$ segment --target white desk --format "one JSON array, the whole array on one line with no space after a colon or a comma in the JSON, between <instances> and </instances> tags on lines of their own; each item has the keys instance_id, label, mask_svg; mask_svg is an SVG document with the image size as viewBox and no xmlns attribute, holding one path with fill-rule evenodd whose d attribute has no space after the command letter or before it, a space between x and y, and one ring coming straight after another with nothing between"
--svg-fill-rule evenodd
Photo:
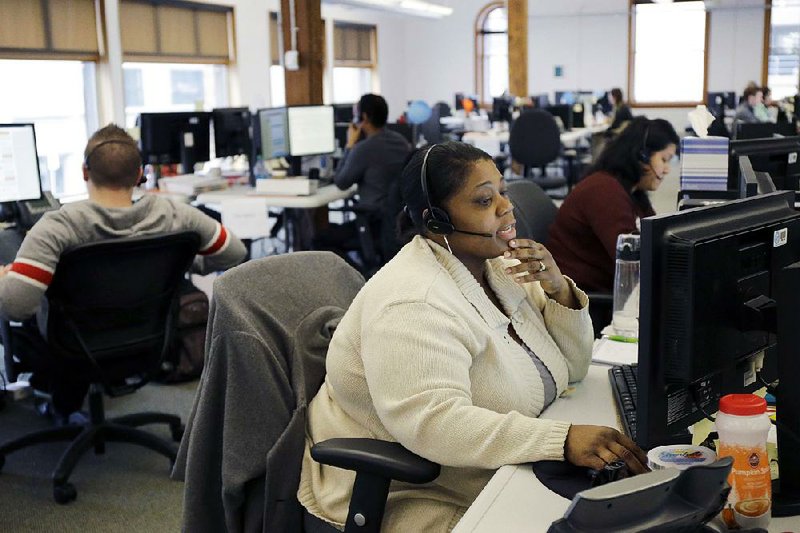
<instances>
[{"instance_id":1,"label":"white desk","mask_svg":"<svg viewBox=\"0 0 800 533\"><path fill-rule=\"evenodd\" d=\"M545 532L552 522L564 516L570 502L546 488L536 477L529 464L504 466L498 470L454 529L452 533L538 532ZM608 376L608 366L593 364L583 382L577 385L574 393L553 403L541 416L547 418L565 420L579 424L596 424L620 427ZM800 531L800 517L773 518L769 528L770 532Z\"/></svg>"},{"instance_id":2,"label":"white desk","mask_svg":"<svg viewBox=\"0 0 800 533\"><path fill-rule=\"evenodd\" d=\"M265 207L277 207L303 209L310 209L324 206L332 202L345 199L353 196L358 189L355 185L344 191L332 184L320 188L313 194L305 196L279 195L271 195L257 194L254 188L249 186L232 187L228 189L203 193L197 195L197 202L212 208L226 200L231 200L247 198L249 199L256 198L263 200Z\"/></svg>"},{"instance_id":3,"label":"white desk","mask_svg":"<svg viewBox=\"0 0 800 533\"><path fill-rule=\"evenodd\" d=\"M491 130L487 132L465 132L461 140L466 143L471 144L487 152L493 157L502 154L501 145L509 142L510 134L508 130ZM562 144L566 147L574 147L580 140L589 138L595 133L599 133L606 130L608 126L604 124L600 125L596 125L586 128L573 128L572 130L560 133L560 137Z\"/></svg>"}]
</instances>

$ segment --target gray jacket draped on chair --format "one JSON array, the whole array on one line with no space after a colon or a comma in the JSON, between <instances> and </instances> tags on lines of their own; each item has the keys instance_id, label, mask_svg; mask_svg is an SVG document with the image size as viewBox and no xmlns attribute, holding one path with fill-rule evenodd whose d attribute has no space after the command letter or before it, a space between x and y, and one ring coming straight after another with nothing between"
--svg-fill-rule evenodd
<instances>
[{"instance_id":1,"label":"gray jacket draped on chair","mask_svg":"<svg viewBox=\"0 0 800 533\"><path fill-rule=\"evenodd\" d=\"M205 366L172 477L185 481L183 529L190 532L301 531L302 509L296 499L304 442L307 406L324 380L326 351L336 325L364 282L362 276L331 252L302 252L252 261L230 270L215 281L207 334Z\"/></svg>"}]
</instances>

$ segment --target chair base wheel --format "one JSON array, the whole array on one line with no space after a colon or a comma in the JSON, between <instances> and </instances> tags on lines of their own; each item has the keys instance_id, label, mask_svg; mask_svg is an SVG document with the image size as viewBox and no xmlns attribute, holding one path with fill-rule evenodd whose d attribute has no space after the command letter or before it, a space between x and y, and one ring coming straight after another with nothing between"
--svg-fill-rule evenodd
<instances>
[{"instance_id":1,"label":"chair base wheel","mask_svg":"<svg viewBox=\"0 0 800 533\"><path fill-rule=\"evenodd\" d=\"M54 499L57 503L62 505L67 504L73 501L77 498L77 492L74 486L70 483L66 483L54 486L53 493Z\"/></svg>"}]
</instances>

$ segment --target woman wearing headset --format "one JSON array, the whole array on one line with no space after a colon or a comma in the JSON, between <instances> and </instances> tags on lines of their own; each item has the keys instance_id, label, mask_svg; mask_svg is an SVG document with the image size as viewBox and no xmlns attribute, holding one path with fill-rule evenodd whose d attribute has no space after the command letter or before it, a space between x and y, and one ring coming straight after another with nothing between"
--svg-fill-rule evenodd
<instances>
[{"instance_id":1,"label":"woman wearing headset","mask_svg":"<svg viewBox=\"0 0 800 533\"><path fill-rule=\"evenodd\" d=\"M613 287L617 235L625 233L638 232L640 218L655 215L647 193L657 189L670 170L670 162L675 155L679 142L678 136L670 123L662 119L650 120L637 116L621 134L607 145L587 174L565 199L550 230L547 245L563 272L572 278L583 290L611 292Z\"/></svg>"},{"instance_id":2,"label":"woman wearing headset","mask_svg":"<svg viewBox=\"0 0 800 533\"><path fill-rule=\"evenodd\" d=\"M344 316L328 348L326 381L309 407L307 439L298 498L306 510L306 525L310 531L333 531L331 524L341 527L347 513L354 473L314 463L308 451L315 442L337 437L367 437L399 442L414 453L443 465L440 476L430 484L418 486L395 483L391 485L382 531L450 531L499 466L542 460L564 460L596 469L622 458L633 473L645 472L646 456L630 439L608 427L571 425L566 422L536 417L566 389L569 382L584 378L590 362L592 338L586 295L562 274L547 249L539 243L517 237L512 206L506 194L506 184L489 155L467 144L448 142L417 151L402 173L401 187L406 205L404 228L415 236L397 255L365 285Z\"/></svg>"}]
</instances>

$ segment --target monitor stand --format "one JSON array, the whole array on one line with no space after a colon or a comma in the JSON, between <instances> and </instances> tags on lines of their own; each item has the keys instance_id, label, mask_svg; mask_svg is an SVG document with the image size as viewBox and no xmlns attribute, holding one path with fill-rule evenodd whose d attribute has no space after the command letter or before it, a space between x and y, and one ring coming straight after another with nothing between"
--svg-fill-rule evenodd
<instances>
[{"instance_id":1,"label":"monitor stand","mask_svg":"<svg viewBox=\"0 0 800 533\"><path fill-rule=\"evenodd\" d=\"M294 177L298 177L302 176L302 156L288 156L287 158L290 164L290 169L289 176Z\"/></svg>"}]
</instances>

